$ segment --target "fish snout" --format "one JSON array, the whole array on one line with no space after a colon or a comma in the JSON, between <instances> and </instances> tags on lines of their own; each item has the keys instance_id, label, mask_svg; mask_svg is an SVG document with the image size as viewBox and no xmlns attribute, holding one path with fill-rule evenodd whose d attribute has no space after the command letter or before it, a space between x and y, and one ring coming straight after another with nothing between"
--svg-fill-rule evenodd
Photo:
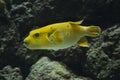
<instances>
[{"instance_id":1,"label":"fish snout","mask_svg":"<svg viewBox=\"0 0 120 80\"><path fill-rule=\"evenodd\" d=\"M23 43L24 46L28 46L29 42L28 40L24 40Z\"/></svg>"}]
</instances>

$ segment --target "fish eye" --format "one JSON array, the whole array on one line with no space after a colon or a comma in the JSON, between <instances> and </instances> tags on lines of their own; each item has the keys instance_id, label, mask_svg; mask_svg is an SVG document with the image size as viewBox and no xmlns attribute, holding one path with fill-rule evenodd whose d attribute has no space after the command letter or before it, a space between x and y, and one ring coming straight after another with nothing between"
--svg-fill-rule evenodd
<instances>
[{"instance_id":1,"label":"fish eye","mask_svg":"<svg viewBox=\"0 0 120 80\"><path fill-rule=\"evenodd\" d=\"M35 33L33 36L37 38L38 37L41 35L39 33Z\"/></svg>"}]
</instances>

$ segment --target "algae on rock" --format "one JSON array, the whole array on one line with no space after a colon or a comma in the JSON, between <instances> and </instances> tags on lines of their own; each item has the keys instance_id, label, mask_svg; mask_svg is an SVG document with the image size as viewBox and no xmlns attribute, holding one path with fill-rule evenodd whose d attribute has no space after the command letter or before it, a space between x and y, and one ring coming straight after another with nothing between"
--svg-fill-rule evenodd
<instances>
[{"instance_id":1,"label":"algae on rock","mask_svg":"<svg viewBox=\"0 0 120 80\"><path fill-rule=\"evenodd\" d=\"M14 68L12 68L12 67L8 65L9 66L5 66L1 71L0 69L0 80L23 80L23 77L22 77L20 69L16 67Z\"/></svg>"}]
</instances>

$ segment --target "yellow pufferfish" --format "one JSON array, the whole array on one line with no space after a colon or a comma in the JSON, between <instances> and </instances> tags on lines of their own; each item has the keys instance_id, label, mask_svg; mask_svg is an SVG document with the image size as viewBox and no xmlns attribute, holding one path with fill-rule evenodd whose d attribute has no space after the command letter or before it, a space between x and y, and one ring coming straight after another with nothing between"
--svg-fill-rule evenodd
<instances>
[{"instance_id":1,"label":"yellow pufferfish","mask_svg":"<svg viewBox=\"0 0 120 80\"><path fill-rule=\"evenodd\" d=\"M98 26L83 26L79 24L81 24L83 20L80 20L82 21L72 22L71 21L58 23L48 25L34 30L30 31L29 35L24 39L24 45L29 49L40 49L55 50L63 49L68 48L77 44L78 45L84 47L88 47L89 45L87 40L85 36L95 37L99 35L101 31L100 27Z\"/></svg>"}]
</instances>

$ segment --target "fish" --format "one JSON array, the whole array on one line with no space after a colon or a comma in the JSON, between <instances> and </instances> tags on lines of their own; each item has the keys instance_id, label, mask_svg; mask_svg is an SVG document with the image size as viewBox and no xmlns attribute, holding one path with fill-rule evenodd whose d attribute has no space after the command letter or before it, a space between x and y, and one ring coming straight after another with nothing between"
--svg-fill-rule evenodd
<instances>
[{"instance_id":1,"label":"fish","mask_svg":"<svg viewBox=\"0 0 120 80\"><path fill-rule=\"evenodd\" d=\"M77 46L85 47L89 47L89 44L86 37L88 36L93 37L94 37L98 36L101 32L101 28L98 26L89 25L91 26L84 26L80 24L84 21L82 19L81 21L77 21L75 22L69 21L65 22L55 23L41 27L30 31L28 36L23 40L23 44L29 49L35 50L40 49L50 50L54 50L56 51L62 49L66 49L70 47L78 45Z\"/></svg>"}]
</instances>

